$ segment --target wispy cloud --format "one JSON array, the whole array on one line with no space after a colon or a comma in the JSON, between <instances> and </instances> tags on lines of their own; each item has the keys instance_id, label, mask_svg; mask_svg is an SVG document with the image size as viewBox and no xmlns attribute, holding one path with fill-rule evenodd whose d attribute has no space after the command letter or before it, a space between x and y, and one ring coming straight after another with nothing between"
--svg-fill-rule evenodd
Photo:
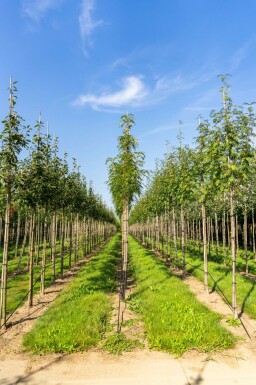
<instances>
[{"instance_id":1,"label":"wispy cloud","mask_svg":"<svg viewBox=\"0 0 256 385\"><path fill-rule=\"evenodd\" d=\"M218 91L214 88L207 90L192 103L188 106L184 108L184 111L190 111L194 112L203 113L204 111L208 111L212 110L216 108L216 98L218 101Z\"/></svg>"},{"instance_id":2,"label":"wispy cloud","mask_svg":"<svg viewBox=\"0 0 256 385\"><path fill-rule=\"evenodd\" d=\"M248 41L233 54L230 60L231 67L230 70L232 71L238 68L247 55L253 43L255 43L255 38L253 38Z\"/></svg>"},{"instance_id":3,"label":"wispy cloud","mask_svg":"<svg viewBox=\"0 0 256 385\"><path fill-rule=\"evenodd\" d=\"M94 109L113 109L113 113L116 108L125 107L142 107L156 104L172 95L189 89L195 86L197 82L186 82L180 75L172 77L162 76L155 80L153 85L148 85L146 84L143 76L139 75L135 75L124 78L121 82L121 86L118 91L107 92L103 92L96 94L89 93L80 95L72 104L73 106L82 107L89 106Z\"/></svg>"},{"instance_id":4,"label":"wispy cloud","mask_svg":"<svg viewBox=\"0 0 256 385\"><path fill-rule=\"evenodd\" d=\"M93 42L92 36L95 29L101 25L102 25L103 21L101 20L94 20L93 15L93 13L95 9L95 4L94 0L84 0L82 1L81 12L79 18L80 33L82 41L83 50L84 54L88 57L88 48L92 46Z\"/></svg>"},{"instance_id":5,"label":"wispy cloud","mask_svg":"<svg viewBox=\"0 0 256 385\"><path fill-rule=\"evenodd\" d=\"M50 10L57 8L61 4L63 0L23 0L22 7L24 14L32 20L32 21L37 22Z\"/></svg>"},{"instance_id":6,"label":"wispy cloud","mask_svg":"<svg viewBox=\"0 0 256 385\"><path fill-rule=\"evenodd\" d=\"M178 128L178 124L172 124L168 125L168 124L166 125L160 126L148 131L141 135L141 137L145 137L154 135L158 134L162 132L170 131Z\"/></svg>"}]
</instances>

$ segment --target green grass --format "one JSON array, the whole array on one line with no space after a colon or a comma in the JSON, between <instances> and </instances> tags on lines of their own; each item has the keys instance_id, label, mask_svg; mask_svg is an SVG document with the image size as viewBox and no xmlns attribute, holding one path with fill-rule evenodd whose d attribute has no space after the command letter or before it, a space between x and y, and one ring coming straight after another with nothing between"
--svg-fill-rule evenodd
<instances>
[{"instance_id":1,"label":"green grass","mask_svg":"<svg viewBox=\"0 0 256 385\"><path fill-rule=\"evenodd\" d=\"M221 244L220 245L218 256L216 253L216 244L214 241L214 246L211 245L211 249L210 253L208 257L209 261L216 262L220 264L224 264L224 259L223 248ZM246 263L245 259L244 250L240 248L239 250L236 250L236 261L237 271L241 272L245 272L246 268ZM194 256L201 257L203 253L203 248L201 244L201 251L199 254L198 246L198 242L194 242L190 240L187 243L187 248L189 253ZM256 262L254 259L254 255L252 251L248 250L247 252L248 260L248 272L256 275ZM230 268L232 267L232 259L230 251L228 247L226 247L226 266Z\"/></svg>"},{"instance_id":2,"label":"green grass","mask_svg":"<svg viewBox=\"0 0 256 385\"><path fill-rule=\"evenodd\" d=\"M162 261L158 259L132 238L129 238L130 267L137 286L136 292L128 300L133 310L141 314L143 318L150 347L156 349L170 352L178 356L193 348L207 352L220 350L232 347L235 341L233 335L220 325L221 316L214 313L197 301L194 295L182 281L182 280L172 275Z\"/></svg>"},{"instance_id":3,"label":"green grass","mask_svg":"<svg viewBox=\"0 0 256 385\"><path fill-rule=\"evenodd\" d=\"M124 333L120 332L121 333L116 333L106 338L102 346L102 349L107 351L111 354L116 355L120 355L124 352L130 352L134 350L135 348L139 348L141 349L145 346L137 339L131 339L126 337Z\"/></svg>"},{"instance_id":4,"label":"green grass","mask_svg":"<svg viewBox=\"0 0 256 385\"><path fill-rule=\"evenodd\" d=\"M7 295L7 314L11 313L15 308L19 305L26 295L29 289L29 274L27 271L26 273L18 274L8 278L7 281L7 286L8 290ZM39 292L40 286L40 282L41 266L34 266L34 282L36 281L34 288L34 293ZM51 284L51 265L49 261L47 263L47 267L45 271L45 287L49 287ZM60 261L56 257L56 279L60 274ZM68 269L68 253L64 257L64 271Z\"/></svg>"},{"instance_id":5,"label":"green grass","mask_svg":"<svg viewBox=\"0 0 256 385\"><path fill-rule=\"evenodd\" d=\"M85 267L62 292L42 317L37 322L31 332L26 335L23 342L25 349L36 353L43 354L49 352L71 352L85 350L97 344L103 336L106 330L111 311L111 302L108 294L112 292L116 289L116 265L119 257L120 245L120 234L116 234L103 248L97 255L93 256Z\"/></svg>"},{"instance_id":6,"label":"green grass","mask_svg":"<svg viewBox=\"0 0 256 385\"><path fill-rule=\"evenodd\" d=\"M208 267L209 277L208 282L211 289L220 293L225 301L231 305L232 301L232 272L230 268L231 263L230 261L230 257L227 258L228 266L226 267L221 264L221 254L217 257L212 250L208 263ZM241 312L245 312L253 318L256 319L256 300L255 296L256 286L256 282L248 277L238 274L236 275L237 285L237 302ZM188 244L186 256L186 271L191 274L203 282L204 280L204 263L202 259L202 250L200 255L197 248L196 250ZM237 258L237 270L241 272L241 267L244 267L244 261L239 255ZM181 263L182 255L181 250L178 250L179 266L181 269L182 261ZM250 263L252 268L256 264L251 259ZM176 264L174 260L172 262Z\"/></svg>"},{"instance_id":7,"label":"green grass","mask_svg":"<svg viewBox=\"0 0 256 385\"><path fill-rule=\"evenodd\" d=\"M10 314L22 301L26 296L28 292L29 288L29 274L26 270L21 272L18 274L12 275L7 278L7 287L8 291L7 296L7 314ZM47 257L45 275L45 286L46 288L50 286L52 282L52 274L50 257L51 253L50 249L48 247L47 252ZM39 292L40 286L41 265L41 261L40 259L38 266L34 265L34 280L35 284L34 289L34 293ZM13 257L8 263L8 274L9 274L17 270L18 257L14 258L14 249L11 249L8 255L9 258ZM61 259L59 254L57 254L55 264L55 275L57 279L60 275L61 265ZM66 251L63 257L63 270L66 271L69 269L69 252ZM28 255L24 255L22 259L21 270L27 266ZM78 259L83 257L83 252L81 246L78 251ZM60 253L60 245L56 245L56 253ZM72 253L72 266L74 263L74 250ZM40 258L43 251L41 249ZM1 266L0 271L1 273Z\"/></svg>"},{"instance_id":8,"label":"green grass","mask_svg":"<svg viewBox=\"0 0 256 385\"><path fill-rule=\"evenodd\" d=\"M232 273L229 268L226 268L215 262L209 261L208 264L209 279L208 281L209 285L212 289L217 291L221 294L225 296L226 301L230 303L232 302ZM256 319L256 307L255 288L256 282L246 277L237 274L236 278L237 280L237 302L242 312L245 312L251 316L251 317ZM204 278L204 273L203 271L204 265L202 260L198 258L193 257L190 255L186 255L186 268L188 272L203 282Z\"/></svg>"}]
</instances>

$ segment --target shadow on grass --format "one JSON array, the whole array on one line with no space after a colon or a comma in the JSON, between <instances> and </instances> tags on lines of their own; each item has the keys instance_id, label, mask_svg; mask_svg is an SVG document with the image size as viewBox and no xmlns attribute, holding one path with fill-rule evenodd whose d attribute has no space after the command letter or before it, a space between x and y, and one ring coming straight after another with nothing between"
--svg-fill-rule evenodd
<instances>
[{"instance_id":1,"label":"shadow on grass","mask_svg":"<svg viewBox=\"0 0 256 385\"><path fill-rule=\"evenodd\" d=\"M251 287L247 294L246 295L243 301L241 308L241 312L239 313L239 317L241 317L243 315L244 311L244 309L248 300L253 292L255 287L255 282L253 282Z\"/></svg>"},{"instance_id":2,"label":"shadow on grass","mask_svg":"<svg viewBox=\"0 0 256 385\"><path fill-rule=\"evenodd\" d=\"M217 287L220 291L220 287L219 289L218 284L219 283L230 273L230 270L225 269L224 274L216 280L215 281L212 275L208 273L211 278L213 281L214 282L211 292L217 291ZM218 271L223 271L223 268L221 267L215 269Z\"/></svg>"}]
</instances>

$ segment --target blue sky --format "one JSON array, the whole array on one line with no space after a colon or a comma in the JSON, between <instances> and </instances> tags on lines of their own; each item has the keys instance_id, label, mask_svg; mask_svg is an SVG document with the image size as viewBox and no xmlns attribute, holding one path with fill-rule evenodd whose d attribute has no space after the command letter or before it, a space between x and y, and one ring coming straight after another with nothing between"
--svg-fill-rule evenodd
<instances>
[{"instance_id":1,"label":"blue sky","mask_svg":"<svg viewBox=\"0 0 256 385\"><path fill-rule=\"evenodd\" d=\"M255 21L256 1L251 0L73 0L1 0L0 15L0 83L1 119L8 112L7 89L10 75L18 81L19 97L16 110L33 126L42 110L43 120L49 122L50 132L60 137L60 153L67 151L70 158L76 157L83 173L94 182L95 188L109 205L110 199L106 184L107 177L106 158L116 155L116 141L120 131L118 126L121 114L129 112L135 114L136 124L132 132L139 140L139 149L146 153L146 167L152 169L156 158L162 158L166 150L166 141L175 146L179 120L183 121L184 138L187 143L192 143L195 134L198 114L207 117L211 110L220 106L218 74L232 73L232 97L236 103L256 101L256 26Z\"/></svg>"}]
</instances>

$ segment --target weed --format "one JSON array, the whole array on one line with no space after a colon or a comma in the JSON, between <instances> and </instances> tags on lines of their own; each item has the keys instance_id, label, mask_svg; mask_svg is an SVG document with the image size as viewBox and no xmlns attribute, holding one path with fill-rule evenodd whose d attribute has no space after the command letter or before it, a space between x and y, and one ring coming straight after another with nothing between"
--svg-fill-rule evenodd
<instances>
[{"instance_id":1,"label":"weed","mask_svg":"<svg viewBox=\"0 0 256 385\"><path fill-rule=\"evenodd\" d=\"M235 327L239 327L241 324L239 319L237 317L236 319L231 316L229 316L228 318L227 316L226 323L230 326Z\"/></svg>"},{"instance_id":2,"label":"weed","mask_svg":"<svg viewBox=\"0 0 256 385\"><path fill-rule=\"evenodd\" d=\"M122 322L122 327L130 327L136 324L137 322L137 320L135 319L129 319L129 320Z\"/></svg>"},{"instance_id":3,"label":"weed","mask_svg":"<svg viewBox=\"0 0 256 385\"><path fill-rule=\"evenodd\" d=\"M141 349L145 346L137 339L130 339L126 337L124 333L120 332L121 333L116 333L108 337L107 337L102 346L102 349L107 351L111 354L116 355L120 355L124 352L129 352L135 349L136 348L141 348Z\"/></svg>"}]
</instances>

